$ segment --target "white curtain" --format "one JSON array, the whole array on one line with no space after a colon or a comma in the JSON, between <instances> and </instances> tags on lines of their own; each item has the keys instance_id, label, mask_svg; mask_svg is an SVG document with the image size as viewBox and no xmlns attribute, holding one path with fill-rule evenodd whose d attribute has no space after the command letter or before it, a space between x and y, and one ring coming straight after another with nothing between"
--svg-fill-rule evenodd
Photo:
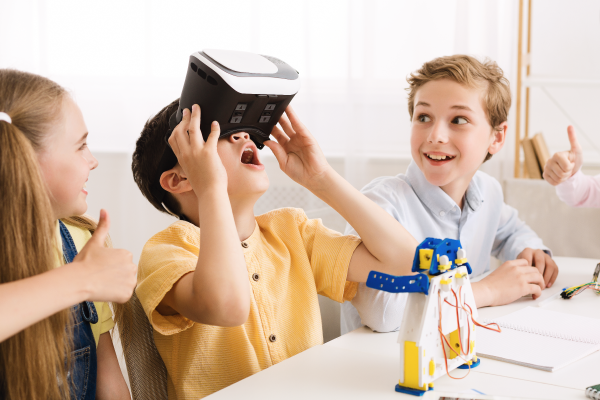
<instances>
[{"instance_id":1,"label":"white curtain","mask_svg":"<svg viewBox=\"0 0 600 400\"><path fill-rule=\"evenodd\" d=\"M68 1L0 0L0 67L14 67L48 76L72 90L83 111L91 133L91 150L131 152L144 121L180 94L189 54L203 48L222 48L252 51L279 57L300 71L303 86L293 104L316 136L327 154L358 157L383 156L408 157L409 124L406 103L406 76L426 61L441 55L464 53L495 59L510 77L514 69L515 1L497 1L439 0L435 1L359 0L294 1L270 0L205 1L192 0L166 1L127 0L95 2Z\"/></svg>"},{"instance_id":2,"label":"white curtain","mask_svg":"<svg viewBox=\"0 0 600 400\"><path fill-rule=\"evenodd\" d=\"M384 0L247 0L225 1L188 0L168 1L131 0L84 2L73 0L0 0L0 68L12 67L48 76L71 90L82 110L90 132L89 144L102 163L90 176L90 212L95 216L99 207L107 207L115 215L113 233L116 242L138 254L143 243L157 229L149 225L143 238L133 239L128 232L132 224L146 226L151 210L133 184L129 170L129 158L144 122L180 94L189 54L204 48L224 48L257 52L282 58L300 72L302 87L292 104L317 138L326 154L351 183L360 188L378 174L396 174L402 172L410 158L409 139L410 128L406 100L406 76L428 60L438 56L462 53L495 59L513 83L516 63L517 0L450 0L410 1ZM283 203L313 209L323 206L270 170L272 186L260 207L262 211ZM505 150L484 166L486 170L499 178L512 175L513 143L510 138ZM261 152L261 157L269 159L268 149Z\"/></svg>"}]
</instances>

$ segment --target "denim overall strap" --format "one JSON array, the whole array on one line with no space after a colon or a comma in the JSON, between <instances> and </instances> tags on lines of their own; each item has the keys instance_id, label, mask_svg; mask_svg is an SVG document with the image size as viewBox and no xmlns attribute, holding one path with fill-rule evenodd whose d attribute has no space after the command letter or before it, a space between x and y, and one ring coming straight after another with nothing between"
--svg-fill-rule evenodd
<instances>
[{"instance_id":1,"label":"denim overall strap","mask_svg":"<svg viewBox=\"0 0 600 400\"><path fill-rule=\"evenodd\" d=\"M68 376L71 396L72 399L81 400L94 400L96 391L97 362L96 347L95 341L90 323L98 323L98 315L93 303L86 301L72 307L73 323L73 351L71 354L71 368ZM66 263L71 263L77 254L77 250L73 240L66 226L59 220L64 258Z\"/></svg>"},{"instance_id":2,"label":"denim overall strap","mask_svg":"<svg viewBox=\"0 0 600 400\"><path fill-rule=\"evenodd\" d=\"M65 263L71 263L75 257L78 253L76 247L72 238L68 230L62 221L59 220L60 230L62 240L63 256L64 254ZM84 320L93 324L98 323L98 315L95 308L93 302L86 301L83 310L83 316Z\"/></svg>"}]
</instances>

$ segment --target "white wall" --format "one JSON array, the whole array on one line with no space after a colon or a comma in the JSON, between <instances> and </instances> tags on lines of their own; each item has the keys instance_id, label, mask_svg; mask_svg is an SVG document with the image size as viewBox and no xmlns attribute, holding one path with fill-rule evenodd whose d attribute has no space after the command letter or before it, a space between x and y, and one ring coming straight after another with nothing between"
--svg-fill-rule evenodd
<instances>
[{"instance_id":1,"label":"white wall","mask_svg":"<svg viewBox=\"0 0 600 400\"><path fill-rule=\"evenodd\" d=\"M532 7L532 42L531 73L533 77L578 80L594 80L600 83L600 2L596 0L574 0L570 1L552 0L534 0ZM578 87L548 87L546 93L540 88L533 88L531 92L531 112L530 133L543 132L546 137L551 152L569 149L569 144L566 132L567 125L575 123L580 128L578 132L584 151L585 160L594 165L600 164L600 130L597 123L597 116L600 111L600 84L593 85L589 84ZM549 99L548 94L553 97L555 101Z\"/></svg>"},{"instance_id":2,"label":"white wall","mask_svg":"<svg viewBox=\"0 0 600 400\"><path fill-rule=\"evenodd\" d=\"M293 104L328 156L348 156L348 178L357 186L366 180L359 167L361 157L377 156L408 158L409 154L409 124L406 103L406 76L426 61L438 56L462 52L495 59L512 80L514 67L515 21L516 1L436 0L419 1L375 0L236 0L232 1L186 0L172 1L110 0L99 3L70 0L0 0L3 20L0 26L0 67L18 68L48 76L73 91L86 119L90 132L89 143L92 151L131 152L144 122L180 94L189 54L203 48L226 48L259 52L281 57L301 72L302 87ZM498 174L511 166L508 161L498 168ZM496 158L511 158L509 151Z\"/></svg>"}]
</instances>

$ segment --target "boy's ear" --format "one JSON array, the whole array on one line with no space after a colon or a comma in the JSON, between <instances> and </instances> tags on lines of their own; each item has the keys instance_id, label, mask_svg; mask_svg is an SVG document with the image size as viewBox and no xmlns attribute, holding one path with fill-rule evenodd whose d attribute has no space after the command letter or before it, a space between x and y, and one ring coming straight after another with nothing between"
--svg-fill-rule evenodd
<instances>
[{"instance_id":1,"label":"boy's ear","mask_svg":"<svg viewBox=\"0 0 600 400\"><path fill-rule=\"evenodd\" d=\"M507 130L508 128L508 123L505 121L498 126L498 128L493 130L492 135L492 140L488 148L488 152L493 155L501 150L505 143Z\"/></svg>"},{"instance_id":2,"label":"boy's ear","mask_svg":"<svg viewBox=\"0 0 600 400\"><path fill-rule=\"evenodd\" d=\"M162 173L159 181L162 188L168 192L173 193L184 193L192 190L191 184L178 164L175 167Z\"/></svg>"}]
</instances>

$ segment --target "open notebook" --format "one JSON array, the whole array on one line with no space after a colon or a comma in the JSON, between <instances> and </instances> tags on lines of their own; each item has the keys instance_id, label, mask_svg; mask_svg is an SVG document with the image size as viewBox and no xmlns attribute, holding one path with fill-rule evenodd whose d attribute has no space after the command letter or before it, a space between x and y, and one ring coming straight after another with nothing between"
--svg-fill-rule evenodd
<instances>
[{"instance_id":1,"label":"open notebook","mask_svg":"<svg viewBox=\"0 0 600 400\"><path fill-rule=\"evenodd\" d=\"M485 357L551 372L578 360L600 349L600 319L596 319L551 311L537 307L527 307L498 319L479 321L486 324L496 321L503 331L499 333L478 327L476 351L478 356Z\"/></svg>"}]
</instances>

